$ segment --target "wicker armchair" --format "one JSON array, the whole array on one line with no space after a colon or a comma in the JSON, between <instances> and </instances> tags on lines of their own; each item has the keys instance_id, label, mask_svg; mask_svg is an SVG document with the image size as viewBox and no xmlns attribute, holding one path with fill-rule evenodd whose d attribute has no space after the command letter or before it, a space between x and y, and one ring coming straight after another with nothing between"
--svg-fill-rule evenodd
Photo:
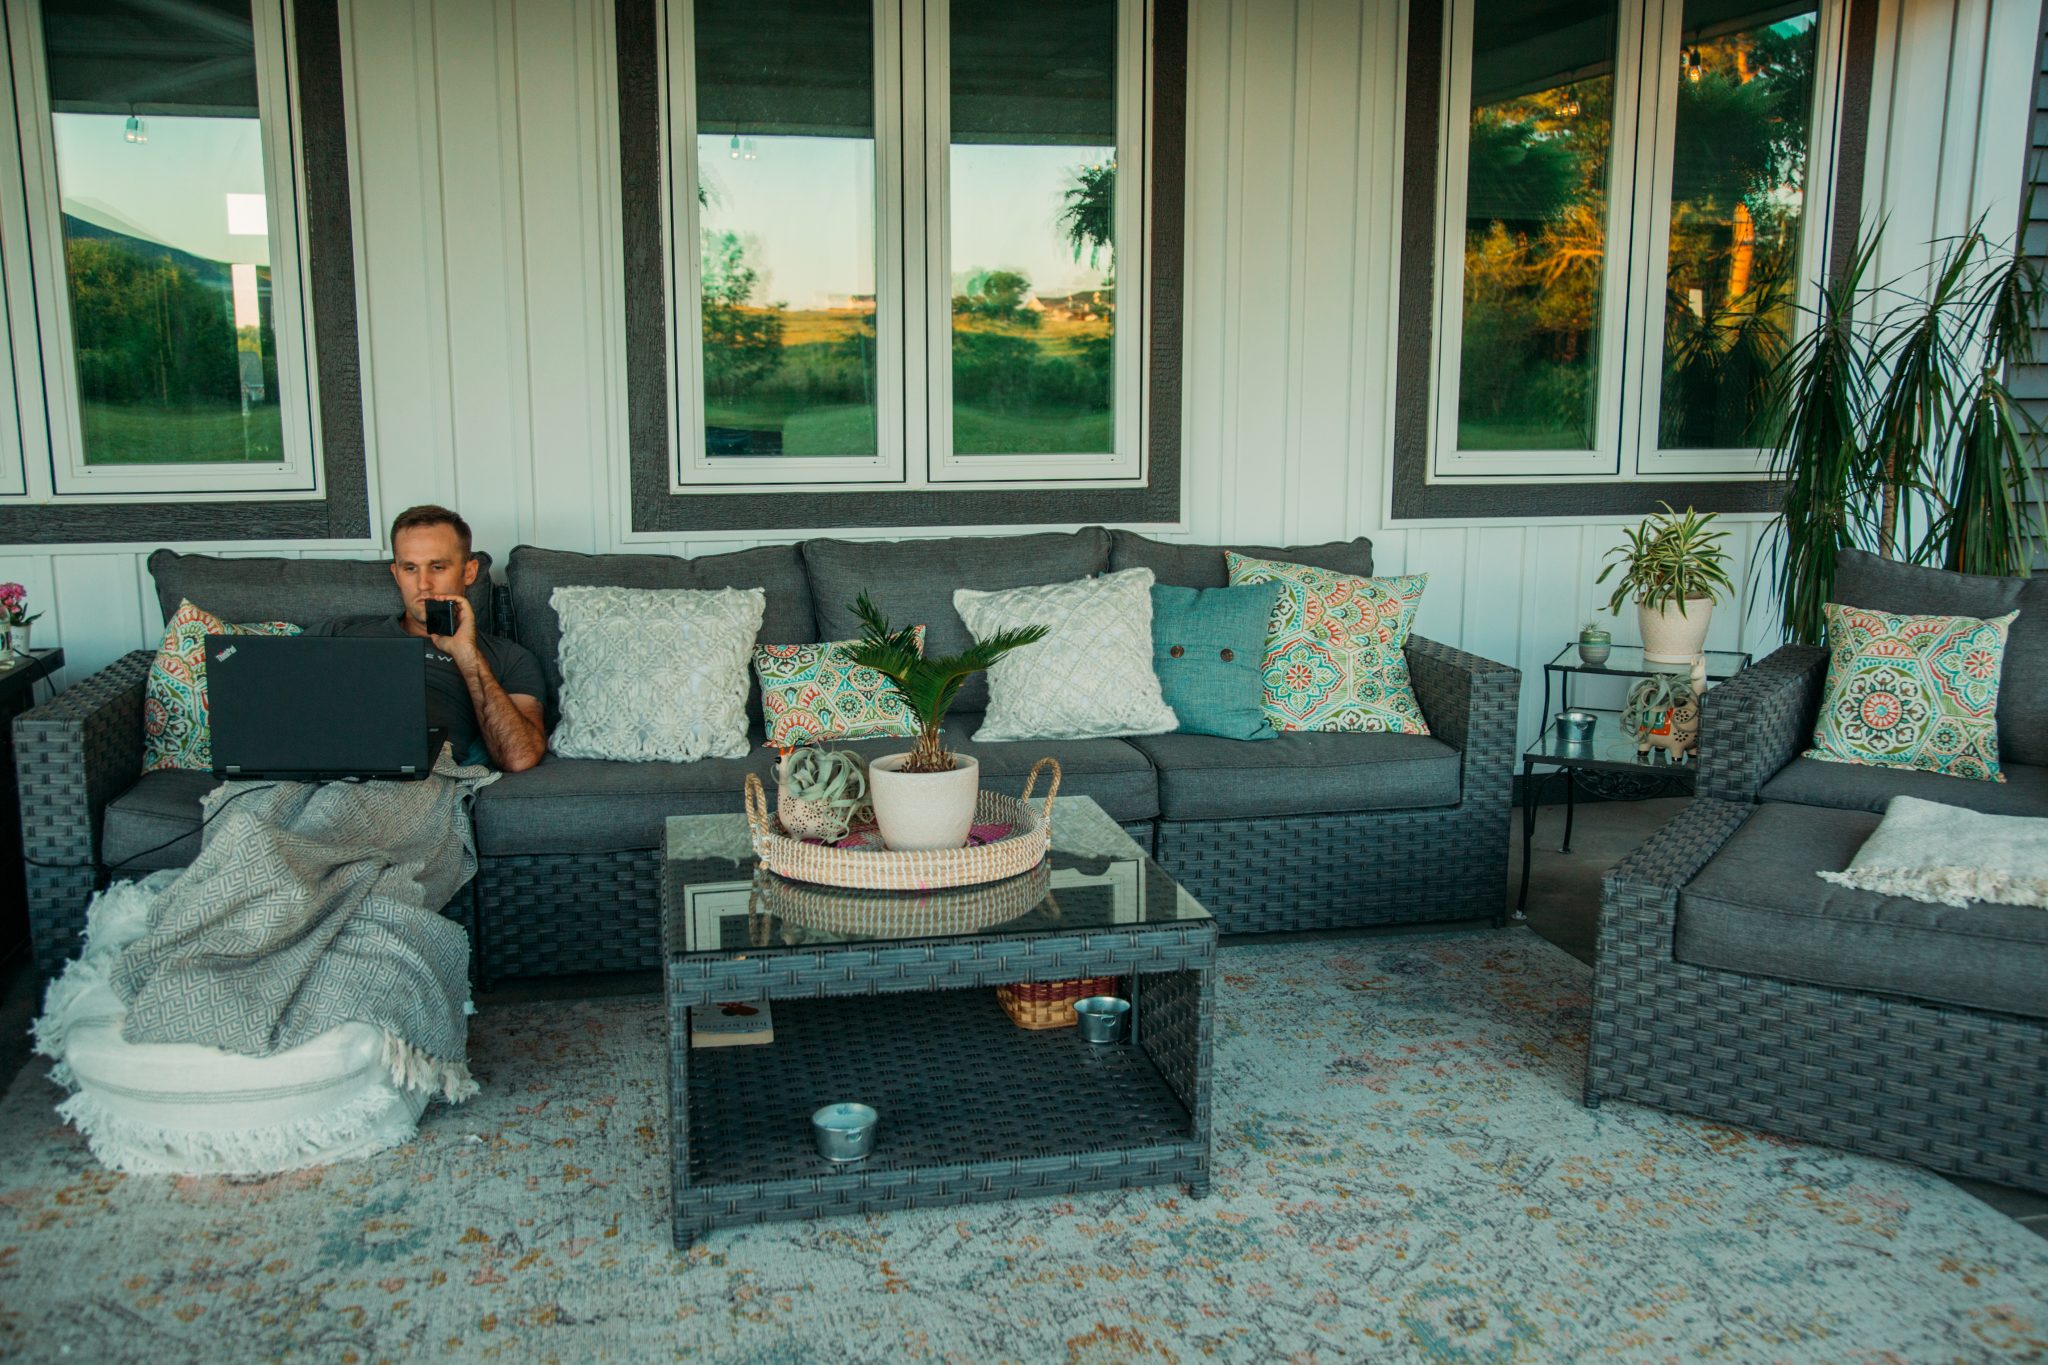
<instances>
[{"instance_id":1,"label":"wicker armchair","mask_svg":"<svg viewBox=\"0 0 2048 1365\"><path fill-rule=\"evenodd\" d=\"M1625 1099L1919 1164L1940 1171L2048 1192L2048 926L2037 910L1978 903L1965 912L1833 886L1815 874L1844 867L1897 794L2010 815L2048 816L2048 768L2037 718L2048 682L2023 652L2048 650L2048 582L1973 578L1849 555L1836 587L1843 600L1883 611L1993 616L2017 608L1998 711L2005 781L1996 783L1803 758L1822 701L1828 657L1823 650L1789 645L1704 698L1697 800L1604 878L1585 1100Z\"/></svg>"}]
</instances>

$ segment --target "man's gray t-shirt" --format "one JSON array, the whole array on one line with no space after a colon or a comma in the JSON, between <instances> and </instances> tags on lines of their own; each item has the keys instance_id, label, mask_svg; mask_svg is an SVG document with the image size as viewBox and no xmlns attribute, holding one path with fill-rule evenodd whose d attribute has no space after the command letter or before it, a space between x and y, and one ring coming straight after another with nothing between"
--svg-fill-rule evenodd
<instances>
[{"instance_id":1,"label":"man's gray t-shirt","mask_svg":"<svg viewBox=\"0 0 2048 1365\"><path fill-rule=\"evenodd\" d=\"M425 637L419 637L426 648L427 725L446 731L456 762L488 762L468 687L452 657L434 648ZM506 694L545 697L545 679L539 663L530 651L510 640L479 632L475 642ZM310 627L308 634L360 638L395 638L409 635L399 615L342 617Z\"/></svg>"}]
</instances>

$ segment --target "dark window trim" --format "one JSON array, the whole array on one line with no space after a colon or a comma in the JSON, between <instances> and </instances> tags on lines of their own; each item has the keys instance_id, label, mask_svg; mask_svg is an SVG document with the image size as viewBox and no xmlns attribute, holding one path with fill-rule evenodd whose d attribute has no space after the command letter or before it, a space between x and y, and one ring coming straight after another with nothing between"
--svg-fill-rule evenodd
<instances>
[{"instance_id":1,"label":"dark window trim","mask_svg":"<svg viewBox=\"0 0 2048 1365\"><path fill-rule=\"evenodd\" d=\"M306 197L308 253L306 272L313 308L325 489L322 499L207 501L214 493L197 492L178 502L83 502L64 496L45 503L0 505L0 543L29 544L320 539L362 539L371 533L359 361L355 278L338 0L294 0L296 91Z\"/></svg>"},{"instance_id":2,"label":"dark window trim","mask_svg":"<svg viewBox=\"0 0 2048 1365\"><path fill-rule=\"evenodd\" d=\"M632 531L652 533L826 528L1054 524L1086 522L1172 523L1181 516L1181 327L1183 283L1187 45L1187 0L1152 0L1150 212L1146 482L1142 485L1080 490L1055 486L1008 490L941 488L906 490L828 489L764 493L671 493L672 438L668 416L663 234L658 0L618 0L615 10L619 101L628 427Z\"/></svg>"},{"instance_id":3,"label":"dark window trim","mask_svg":"<svg viewBox=\"0 0 2048 1365\"><path fill-rule=\"evenodd\" d=\"M1442 0L1411 0L1403 139L1402 209L1391 518L1397 520L1568 517L1648 514L1663 502L1717 512L1776 512L1782 486L1766 480L1631 481L1553 478L1531 483L1448 484L1428 482L1431 360L1434 341L1436 221L1439 198L1438 150L1444 33ZM1843 270L1852 254L1861 206L1878 20L1876 0L1851 0L1845 52L1830 245L1830 274Z\"/></svg>"}]
</instances>

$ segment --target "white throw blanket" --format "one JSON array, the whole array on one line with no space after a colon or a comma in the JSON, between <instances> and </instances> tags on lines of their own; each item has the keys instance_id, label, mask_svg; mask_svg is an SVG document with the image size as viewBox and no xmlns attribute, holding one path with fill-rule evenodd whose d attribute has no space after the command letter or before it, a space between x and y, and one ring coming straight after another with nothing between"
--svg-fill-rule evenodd
<instances>
[{"instance_id":1,"label":"white throw blanket","mask_svg":"<svg viewBox=\"0 0 2048 1365\"><path fill-rule=\"evenodd\" d=\"M1993 815L1900 795L1889 802L1882 821L1844 871L1820 871L1820 878L1842 886L1955 907L1985 901L2032 907L2048 907L2048 818Z\"/></svg>"}]
</instances>

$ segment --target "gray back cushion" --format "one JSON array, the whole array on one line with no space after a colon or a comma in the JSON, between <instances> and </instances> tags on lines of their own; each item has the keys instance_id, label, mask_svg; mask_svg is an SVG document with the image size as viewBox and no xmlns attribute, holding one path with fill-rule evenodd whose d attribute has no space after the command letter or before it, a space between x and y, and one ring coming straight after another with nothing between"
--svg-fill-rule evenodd
<instances>
[{"instance_id":1,"label":"gray back cushion","mask_svg":"<svg viewBox=\"0 0 2048 1365\"><path fill-rule=\"evenodd\" d=\"M713 590L724 588L762 588L766 594L766 611L757 644L806 644L819 639L805 575L797 549L785 544L691 559L659 554L586 554L520 545L512 551L507 564L512 636L540 659L548 680L547 714L553 723L561 679L558 655L562 628L549 599L556 586L573 586ZM750 692L749 715L759 719L758 688Z\"/></svg>"},{"instance_id":2,"label":"gray back cushion","mask_svg":"<svg viewBox=\"0 0 2048 1365\"><path fill-rule=\"evenodd\" d=\"M1893 614L1948 614L1990 619L2016 610L2020 613L2009 634L1997 705L2000 761L2048 765L2048 576L2029 579L1977 576L1895 562L1858 550L1841 551L1832 601Z\"/></svg>"},{"instance_id":3,"label":"gray back cushion","mask_svg":"<svg viewBox=\"0 0 2048 1365\"><path fill-rule=\"evenodd\" d=\"M830 539L809 540L802 547L822 640L857 638L861 627L851 605L864 589L896 629L923 623L927 656L947 656L969 648L974 639L952 605L955 588L991 590L1071 581L1104 572L1109 562L1109 533L1097 526L1070 533L1044 533L1005 537L961 537L891 542L858 542ZM977 675L965 684L953 709L965 716L985 710L988 696L985 675Z\"/></svg>"},{"instance_id":4,"label":"gray back cushion","mask_svg":"<svg viewBox=\"0 0 2048 1365\"><path fill-rule=\"evenodd\" d=\"M1371 540L1363 538L1307 546L1277 547L1250 545L1217 546L1158 541L1126 530L1112 531L1111 570L1116 571L1139 567L1152 568L1158 583L1194 588L1226 587L1225 548L1252 557L1313 566L1357 577L1371 577L1373 572Z\"/></svg>"},{"instance_id":5,"label":"gray back cushion","mask_svg":"<svg viewBox=\"0 0 2048 1365\"><path fill-rule=\"evenodd\" d=\"M184 598L231 623L281 620L304 626L346 616L397 614L403 604L387 558L338 560L270 558L227 558L159 550L147 560L166 622ZM477 552L478 575L466 594L481 626L488 631L502 631L502 623L493 623L490 555Z\"/></svg>"}]
</instances>

